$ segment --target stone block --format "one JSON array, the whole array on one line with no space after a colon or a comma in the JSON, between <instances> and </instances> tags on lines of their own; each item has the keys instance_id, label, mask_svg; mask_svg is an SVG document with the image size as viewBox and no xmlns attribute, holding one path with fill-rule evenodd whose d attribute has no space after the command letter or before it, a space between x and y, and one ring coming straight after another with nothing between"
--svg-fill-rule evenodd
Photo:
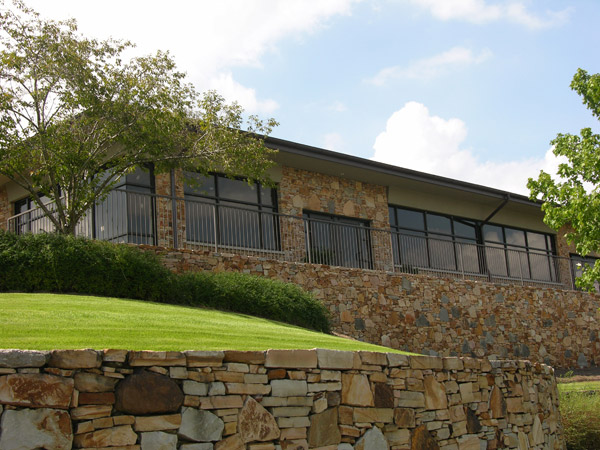
<instances>
[{"instance_id":1,"label":"stone block","mask_svg":"<svg viewBox=\"0 0 600 450\"><path fill-rule=\"evenodd\" d=\"M394 420L394 410L391 408L365 408L355 407L353 414L353 421L356 423L392 423Z\"/></svg>"},{"instance_id":2,"label":"stone block","mask_svg":"<svg viewBox=\"0 0 600 450\"><path fill-rule=\"evenodd\" d=\"M116 396L115 409L128 414L138 415L159 414L178 412L183 402L184 395L179 387L173 380L166 376L143 370L128 376L118 384L115 392Z\"/></svg>"},{"instance_id":3,"label":"stone block","mask_svg":"<svg viewBox=\"0 0 600 450\"><path fill-rule=\"evenodd\" d=\"M115 386L119 380L115 378L108 377L94 373L86 372L77 372L74 377L74 387L80 392L98 393L105 392L111 392L114 390Z\"/></svg>"},{"instance_id":4,"label":"stone block","mask_svg":"<svg viewBox=\"0 0 600 450\"><path fill-rule=\"evenodd\" d=\"M270 382L271 388L271 396L276 397L306 396L308 392L308 386L306 381L302 380L273 380Z\"/></svg>"},{"instance_id":5,"label":"stone block","mask_svg":"<svg viewBox=\"0 0 600 450\"><path fill-rule=\"evenodd\" d=\"M179 436L185 439L197 442L212 442L221 440L224 428L224 422L219 417L212 413L207 411L184 407L182 411L181 425L178 432Z\"/></svg>"},{"instance_id":6,"label":"stone block","mask_svg":"<svg viewBox=\"0 0 600 450\"><path fill-rule=\"evenodd\" d=\"M86 448L119 447L127 446L136 444L138 436L132 429L130 425L124 425L116 427L99 430L93 432L76 435L73 442L75 447Z\"/></svg>"},{"instance_id":7,"label":"stone block","mask_svg":"<svg viewBox=\"0 0 600 450\"><path fill-rule=\"evenodd\" d=\"M71 422L69 415L66 411L44 408L34 409L10 410L4 411L0 423L0 449L7 450L35 449L39 448L52 449L70 449L73 437Z\"/></svg>"},{"instance_id":8,"label":"stone block","mask_svg":"<svg viewBox=\"0 0 600 450\"><path fill-rule=\"evenodd\" d=\"M354 365L354 352L323 349L318 349L316 350L318 362L318 367L322 369L335 369L339 370L348 369L352 369Z\"/></svg>"},{"instance_id":9,"label":"stone block","mask_svg":"<svg viewBox=\"0 0 600 450\"><path fill-rule=\"evenodd\" d=\"M208 387L206 383L202 383L190 380L184 380L182 384L183 392L186 395L206 396L208 393Z\"/></svg>"},{"instance_id":10,"label":"stone block","mask_svg":"<svg viewBox=\"0 0 600 450\"><path fill-rule=\"evenodd\" d=\"M183 352L167 351L130 351L128 355L129 364L134 367L140 367L157 366L161 367L178 366L186 366L186 356Z\"/></svg>"},{"instance_id":11,"label":"stone block","mask_svg":"<svg viewBox=\"0 0 600 450\"><path fill-rule=\"evenodd\" d=\"M177 435L158 431L153 432L147 432L141 433L141 446L142 450L177 450Z\"/></svg>"},{"instance_id":12,"label":"stone block","mask_svg":"<svg viewBox=\"0 0 600 450\"><path fill-rule=\"evenodd\" d=\"M6 404L16 406L67 409L70 405L74 389L74 382L72 378L59 377L54 375L38 374L10 374L12 375L0 376L0 402Z\"/></svg>"},{"instance_id":13,"label":"stone block","mask_svg":"<svg viewBox=\"0 0 600 450\"><path fill-rule=\"evenodd\" d=\"M20 350L16 349L2 349L0 352L0 368L15 368L38 367L44 366L50 358L50 351L44 351Z\"/></svg>"},{"instance_id":14,"label":"stone block","mask_svg":"<svg viewBox=\"0 0 600 450\"><path fill-rule=\"evenodd\" d=\"M360 374L350 374L344 373L342 376L342 396L341 401L343 405L362 406L374 406L374 399L370 384L367 376Z\"/></svg>"},{"instance_id":15,"label":"stone block","mask_svg":"<svg viewBox=\"0 0 600 450\"><path fill-rule=\"evenodd\" d=\"M100 352L89 349L82 350L56 350L52 351L48 363L49 367L55 367L63 369L76 369L97 368L101 366L102 362L102 357Z\"/></svg>"},{"instance_id":16,"label":"stone block","mask_svg":"<svg viewBox=\"0 0 600 450\"><path fill-rule=\"evenodd\" d=\"M446 409L448 405L446 393L443 384L437 381L434 376L425 376L424 381L425 407L429 410L435 410Z\"/></svg>"},{"instance_id":17,"label":"stone block","mask_svg":"<svg viewBox=\"0 0 600 450\"><path fill-rule=\"evenodd\" d=\"M430 369L436 369L440 370L443 369L443 362L442 358L422 355L410 355L409 358L409 364L412 369L419 369L423 370Z\"/></svg>"},{"instance_id":18,"label":"stone block","mask_svg":"<svg viewBox=\"0 0 600 450\"><path fill-rule=\"evenodd\" d=\"M388 442L381 430L375 426L367 431L363 436L359 439L354 447L355 450L388 450L389 446Z\"/></svg>"},{"instance_id":19,"label":"stone block","mask_svg":"<svg viewBox=\"0 0 600 450\"><path fill-rule=\"evenodd\" d=\"M70 411L72 420L87 420L99 418L106 417L110 416L112 411L112 405L88 405L70 409Z\"/></svg>"},{"instance_id":20,"label":"stone block","mask_svg":"<svg viewBox=\"0 0 600 450\"><path fill-rule=\"evenodd\" d=\"M400 391L398 401L398 407L413 408L425 408L425 398L424 394L420 392L404 391Z\"/></svg>"},{"instance_id":21,"label":"stone block","mask_svg":"<svg viewBox=\"0 0 600 450\"><path fill-rule=\"evenodd\" d=\"M226 391L229 394L259 395L268 395L271 391L271 386L269 385L256 384L234 383L225 383Z\"/></svg>"},{"instance_id":22,"label":"stone block","mask_svg":"<svg viewBox=\"0 0 600 450\"><path fill-rule=\"evenodd\" d=\"M409 359L408 355L406 355L395 353L387 353L388 365L390 367L405 367L409 365Z\"/></svg>"},{"instance_id":23,"label":"stone block","mask_svg":"<svg viewBox=\"0 0 600 450\"><path fill-rule=\"evenodd\" d=\"M258 441L263 442L278 439L280 435L280 430L273 416L262 406L251 397L248 397L238 417L238 423L239 437L243 443Z\"/></svg>"},{"instance_id":24,"label":"stone block","mask_svg":"<svg viewBox=\"0 0 600 450\"><path fill-rule=\"evenodd\" d=\"M262 351L225 351L224 354L223 362L227 363L228 362L240 363L253 364L257 364L261 365L265 363L266 357L266 352Z\"/></svg>"},{"instance_id":25,"label":"stone block","mask_svg":"<svg viewBox=\"0 0 600 450\"><path fill-rule=\"evenodd\" d=\"M78 405L111 405L115 403L115 396L113 392L91 393L83 392L78 394Z\"/></svg>"},{"instance_id":26,"label":"stone block","mask_svg":"<svg viewBox=\"0 0 600 450\"><path fill-rule=\"evenodd\" d=\"M181 425L181 420L182 422L181 414L172 414L174 415L145 416L135 417L134 430L138 432L160 431L167 430L177 430Z\"/></svg>"},{"instance_id":27,"label":"stone block","mask_svg":"<svg viewBox=\"0 0 600 450\"><path fill-rule=\"evenodd\" d=\"M333 408L318 414L314 414L310 416L310 426L308 434L308 443L311 449L331 445L338 445L341 441L341 435L338 426L338 412L337 408Z\"/></svg>"},{"instance_id":28,"label":"stone block","mask_svg":"<svg viewBox=\"0 0 600 450\"><path fill-rule=\"evenodd\" d=\"M291 368L295 369L308 368L316 368L318 363L317 352L314 350L268 350L266 356L265 367L270 368Z\"/></svg>"}]
</instances>

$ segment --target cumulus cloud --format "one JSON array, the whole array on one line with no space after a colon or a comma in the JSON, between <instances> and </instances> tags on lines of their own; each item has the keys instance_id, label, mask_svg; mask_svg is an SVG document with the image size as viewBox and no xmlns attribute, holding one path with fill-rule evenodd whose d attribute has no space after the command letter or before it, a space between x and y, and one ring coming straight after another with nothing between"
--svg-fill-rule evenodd
<instances>
[{"instance_id":1,"label":"cumulus cloud","mask_svg":"<svg viewBox=\"0 0 600 450\"><path fill-rule=\"evenodd\" d=\"M507 1L491 4L485 0L409 0L414 4L426 9L435 17L441 20L461 20L477 24L482 24L502 20L507 20L524 26L531 29L537 29L546 28L562 24L567 20L570 10L569 8L559 11L546 11L543 17L530 12L522 1Z\"/></svg>"},{"instance_id":2,"label":"cumulus cloud","mask_svg":"<svg viewBox=\"0 0 600 450\"><path fill-rule=\"evenodd\" d=\"M405 67L399 65L385 68L381 70L372 78L367 80L368 83L380 86L385 84L392 79L428 79L436 77L455 69L484 62L492 56L492 52L488 49L484 49L476 55L471 49L460 47L454 47L449 50L429 58L426 58L415 61Z\"/></svg>"},{"instance_id":3,"label":"cumulus cloud","mask_svg":"<svg viewBox=\"0 0 600 450\"><path fill-rule=\"evenodd\" d=\"M272 110L276 104L272 99L258 99L259 94L233 80L230 70L235 67L261 67L261 57L270 52L277 52L279 44L286 39L300 39L325 27L330 19L336 16L351 14L352 6L359 0L321 0L317 2L306 2L302 0L259 0L255 1L239 0L227 0L208 2L174 1L168 4L158 0L104 0L101 4L77 0L29 0L27 4L40 12L43 16L55 19L76 18L83 34L105 39L110 36L121 39L128 39L137 44L136 54L152 53L159 49L172 51L180 69L186 71L199 90L209 89L216 85L223 85L228 89L227 95L239 96L234 98L251 113Z\"/></svg>"},{"instance_id":4,"label":"cumulus cloud","mask_svg":"<svg viewBox=\"0 0 600 450\"><path fill-rule=\"evenodd\" d=\"M525 185L529 177L536 178L541 169L555 175L559 162L549 148L544 157L502 162L480 160L471 150L461 147L468 134L466 123L457 118L445 119L431 114L426 106L417 102L408 102L388 119L385 130L378 135L373 146L375 151L372 159L377 161L415 170L483 185L525 195L529 193Z\"/></svg>"},{"instance_id":5,"label":"cumulus cloud","mask_svg":"<svg viewBox=\"0 0 600 450\"><path fill-rule=\"evenodd\" d=\"M339 101L335 101L327 107L328 110L336 112L343 112L347 111L347 107L343 102Z\"/></svg>"},{"instance_id":6,"label":"cumulus cloud","mask_svg":"<svg viewBox=\"0 0 600 450\"><path fill-rule=\"evenodd\" d=\"M323 148L330 150L337 151L339 152L343 150L344 144L343 138L340 134L335 132L331 132L326 134L323 138Z\"/></svg>"}]
</instances>

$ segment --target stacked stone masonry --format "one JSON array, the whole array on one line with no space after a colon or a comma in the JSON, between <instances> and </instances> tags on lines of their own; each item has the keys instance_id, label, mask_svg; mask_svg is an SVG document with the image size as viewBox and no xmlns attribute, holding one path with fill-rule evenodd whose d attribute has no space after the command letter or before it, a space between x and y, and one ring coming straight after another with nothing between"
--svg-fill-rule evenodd
<instances>
[{"instance_id":1,"label":"stacked stone masonry","mask_svg":"<svg viewBox=\"0 0 600 450\"><path fill-rule=\"evenodd\" d=\"M494 357L498 359L528 359L558 368L583 368L599 366L600 360L600 298L597 294L546 288L431 277L424 275L403 274L309 264L281 262L257 257L143 247L160 255L167 267L175 271L201 270L242 272L294 283L311 292L327 306L331 314L333 330L356 339L397 349L442 356Z\"/></svg>"},{"instance_id":2,"label":"stacked stone masonry","mask_svg":"<svg viewBox=\"0 0 600 450\"><path fill-rule=\"evenodd\" d=\"M437 449L441 450L564 449L553 368L527 361L489 361L485 359L408 356L402 354L324 350L212 351L163 352L90 349L43 351L0 350L0 446L1 450L96 448L111 450L299 450L303 449L342 450Z\"/></svg>"}]
</instances>

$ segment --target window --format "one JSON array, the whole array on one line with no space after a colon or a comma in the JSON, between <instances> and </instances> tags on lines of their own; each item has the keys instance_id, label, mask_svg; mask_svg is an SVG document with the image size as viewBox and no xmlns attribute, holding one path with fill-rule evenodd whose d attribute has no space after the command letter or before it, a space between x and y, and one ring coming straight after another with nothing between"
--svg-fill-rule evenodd
<instances>
[{"instance_id":1,"label":"window","mask_svg":"<svg viewBox=\"0 0 600 450\"><path fill-rule=\"evenodd\" d=\"M369 228L369 222L365 220L316 212L304 211L303 216L305 220L306 244L310 262L315 263L368 269L372 268L372 261Z\"/></svg>"},{"instance_id":2,"label":"window","mask_svg":"<svg viewBox=\"0 0 600 450\"><path fill-rule=\"evenodd\" d=\"M14 202L14 214L18 216L15 221L13 226L15 227L14 232L18 234L28 233L26 232L38 233L43 231L48 232L54 231L54 226L50 220L45 217L43 210L38 208L31 196L30 196ZM50 203L50 199L43 195L40 199L44 205Z\"/></svg>"},{"instance_id":3,"label":"window","mask_svg":"<svg viewBox=\"0 0 600 450\"><path fill-rule=\"evenodd\" d=\"M481 273L481 269L477 255L477 229L474 221L394 206L390 206L389 211L395 264L403 266L405 270L417 267L448 271L462 271L474 273Z\"/></svg>"},{"instance_id":4,"label":"window","mask_svg":"<svg viewBox=\"0 0 600 450\"><path fill-rule=\"evenodd\" d=\"M495 276L523 279L529 279L541 281L557 281L557 272L554 262L554 248L551 236L541 233L502 226L486 224L482 228L483 239L486 246L486 262L490 273Z\"/></svg>"},{"instance_id":5,"label":"window","mask_svg":"<svg viewBox=\"0 0 600 450\"><path fill-rule=\"evenodd\" d=\"M527 279L553 282L557 281L557 272L554 260L554 244L551 235L509 227L490 224L483 225L473 220L443 215L391 205L389 209L395 264L407 269L414 267L445 271L457 271L462 273L489 275L505 278Z\"/></svg>"},{"instance_id":6,"label":"window","mask_svg":"<svg viewBox=\"0 0 600 450\"><path fill-rule=\"evenodd\" d=\"M186 205L186 239L191 242L214 244L235 247L275 250L280 248L277 214L277 190L257 184L250 184L244 179L230 179L218 174L203 176L197 173L187 172L185 176L184 192Z\"/></svg>"},{"instance_id":7,"label":"window","mask_svg":"<svg viewBox=\"0 0 600 450\"><path fill-rule=\"evenodd\" d=\"M141 244L155 244L155 202L153 194L155 193L153 171L151 167L145 170L138 168L133 172L121 178L113 189L103 201L95 205L91 215L87 216L88 223L93 233L93 237L103 240Z\"/></svg>"},{"instance_id":8,"label":"window","mask_svg":"<svg viewBox=\"0 0 600 450\"><path fill-rule=\"evenodd\" d=\"M578 255L571 255L571 265L573 277L573 283L576 288L575 282L577 278L581 277L583 269L586 265L594 266L598 258L594 257L582 257ZM597 280L594 284L595 290L598 293L600 293L600 284Z\"/></svg>"}]
</instances>

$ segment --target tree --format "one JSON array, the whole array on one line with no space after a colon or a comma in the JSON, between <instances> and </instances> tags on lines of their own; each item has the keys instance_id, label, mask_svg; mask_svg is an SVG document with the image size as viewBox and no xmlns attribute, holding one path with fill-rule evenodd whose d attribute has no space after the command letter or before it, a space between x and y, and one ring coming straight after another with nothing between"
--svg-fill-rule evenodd
<instances>
[{"instance_id":1,"label":"tree","mask_svg":"<svg viewBox=\"0 0 600 450\"><path fill-rule=\"evenodd\" d=\"M230 176L244 174L251 181L265 180L273 151L265 148L264 139L277 124L273 119L263 121L252 115L245 122L242 108L236 104L227 104L222 97L211 91L199 96L191 84L187 83L168 53L158 51L155 55L122 60L123 52L134 46L130 42L90 39L79 35L75 20L57 21L45 20L19 0L12 0L12 9L0 0L0 172L29 192L35 202L51 220L59 233L73 233L77 224L96 201L104 199L120 177L151 162L156 173L181 168L206 173L215 169ZM54 205L41 203L42 196L48 197Z\"/></svg>"},{"instance_id":2,"label":"tree","mask_svg":"<svg viewBox=\"0 0 600 450\"><path fill-rule=\"evenodd\" d=\"M600 135L594 134L590 128L583 128L579 135L559 134L552 142L554 155L565 157L568 162L559 165L558 173L559 179L554 179L542 170L537 180L529 178L528 185L532 199L539 198L543 201L542 209L545 213L544 222L555 230L567 229L565 236L568 243L574 243L577 253L583 256L600 252ZM591 75L579 68L571 83L570 87L582 97L583 102L596 118L600 120L600 74ZM600 279L600 260L593 266L584 268L583 276L577 280L578 286L591 290L595 281Z\"/></svg>"}]
</instances>

